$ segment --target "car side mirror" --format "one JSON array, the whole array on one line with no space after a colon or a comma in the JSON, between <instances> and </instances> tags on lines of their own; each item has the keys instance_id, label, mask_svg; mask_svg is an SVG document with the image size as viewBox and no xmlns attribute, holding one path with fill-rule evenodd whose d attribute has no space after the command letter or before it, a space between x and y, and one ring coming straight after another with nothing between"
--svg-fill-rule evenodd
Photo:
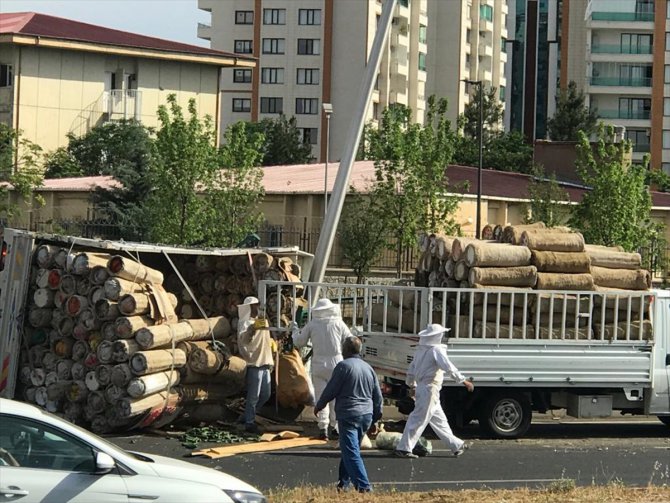
<instances>
[{"instance_id":1,"label":"car side mirror","mask_svg":"<svg viewBox=\"0 0 670 503\"><path fill-rule=\"evenodd\" d=\"M104 474L108 473L114 469L116 465L114 459L109 455L103 452L97 452L96 457L96 474Z\"/></svg>"}]
</instances>

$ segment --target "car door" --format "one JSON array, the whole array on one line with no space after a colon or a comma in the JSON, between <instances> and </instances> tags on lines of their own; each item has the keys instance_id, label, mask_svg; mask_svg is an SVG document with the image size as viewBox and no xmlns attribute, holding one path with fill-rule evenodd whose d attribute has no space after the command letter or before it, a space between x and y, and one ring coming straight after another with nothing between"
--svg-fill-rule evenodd
<instances>
[{"instance_id":1,"label":"car door","mask_svg":"<svg viewBox=\"0 0 670 503\"><path fill-rule=\"evenodd\" d=\"M127 503L128 499L126 485L117 470L104 474L96 474L96 451L85 442L48 424L19 416L0 414L0 498L4 501L27 503L40 502L67 503Z\"/></svg>"}]
</instances>

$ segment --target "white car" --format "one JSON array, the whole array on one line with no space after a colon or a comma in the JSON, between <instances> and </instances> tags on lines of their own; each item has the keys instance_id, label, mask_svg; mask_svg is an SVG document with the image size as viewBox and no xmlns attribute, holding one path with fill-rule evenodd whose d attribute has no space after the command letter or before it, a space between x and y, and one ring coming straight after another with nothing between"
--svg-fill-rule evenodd
<instances>
[{"instance_id":1,"label":"white car","mask_svg":"<svg viewBox=\"0 0 670 503\"><path fill-rule=\"evenodd\" d=\"M29 404L0 398L0 500L4 502L37 503L102 503L113 502L136 503L142 502L207 503L265 503L266 499L256 488L236 478L212 469L161 456L128 452L83 429Z\"/></svg>"}]
</instances>

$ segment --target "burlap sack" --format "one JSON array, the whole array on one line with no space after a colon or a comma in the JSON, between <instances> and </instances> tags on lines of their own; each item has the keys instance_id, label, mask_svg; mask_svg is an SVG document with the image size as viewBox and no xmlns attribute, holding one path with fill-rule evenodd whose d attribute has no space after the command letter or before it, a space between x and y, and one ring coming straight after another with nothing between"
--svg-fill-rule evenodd
<instances>
[{"instance_id":1,"label":"burlap sack","mask_svg":"<svg viewBox=\"0 0 670 503\"><path fill-rule=\"evenodd\" d=\"M276 391L279 403L282 407L291 408L296 408L306 405L313 405L315 400L314 391L311 381L308 376L298 351L295 349L289 352L282 352L279 356L278 382Z\"/></svg>"}]
</instances>

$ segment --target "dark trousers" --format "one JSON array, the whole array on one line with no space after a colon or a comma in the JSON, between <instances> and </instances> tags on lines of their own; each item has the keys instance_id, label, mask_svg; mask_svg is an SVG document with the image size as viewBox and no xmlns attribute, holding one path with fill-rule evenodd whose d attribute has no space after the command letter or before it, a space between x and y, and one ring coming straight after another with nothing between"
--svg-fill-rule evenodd
<instances>
[{"instance_id":1,"label":"dark trousers","mask_svg":"<svg viewBox=\"0 0 670 503\"><path fill-rule=\"evenodd\" d=\"M371 487L361 455L360 450L360 445L362 440L372 423L372 414L365 414L365 415L349 418L342 419L338 418L339 439L341 454L341 459L339 467L339 487L345 488L352 484L358 491L369 491Z\"/></svg>"}]
</instances>

